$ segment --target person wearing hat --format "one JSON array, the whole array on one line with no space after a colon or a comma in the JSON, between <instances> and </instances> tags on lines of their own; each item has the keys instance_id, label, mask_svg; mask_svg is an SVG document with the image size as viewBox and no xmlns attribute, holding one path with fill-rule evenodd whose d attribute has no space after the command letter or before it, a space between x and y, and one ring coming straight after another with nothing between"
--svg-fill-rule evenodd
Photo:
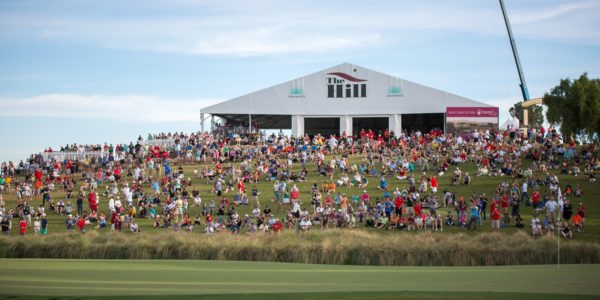
<instances>
[{"instance_id":1,"label":"person wearing hat","mask_svg":"<svg viewBox=\"0 0 600 300\"><path fill-rule=\"evenodd\" d=\"M75 221L72 214L70 214L67 216L67 220L65 222L67 229L67 230L71 230L73 229L75 225Z\"/></svg>"},{"instance_id":2,"label":"person wearing hat","mask_svg":"<svg viewBox=\"0 0 600 300\"><path fill-rule=\"evenodd\" d=\"M361 195L361 199L362 203L366 203L369 202L370 198L370 196L367 191L368 190L363 190L363 194Z\"/></svg>"},{"instance_id":3,"label":"person wearing hat","mask_svg":"<svg viewBox=\"0 0 600 300\"><path fill-rule=\"evenodd\" d=\"M272 234L275 233L281 232L283 228L282 220L278 219L277 219L273 225L271 226L272 232Z\"/></svg>"},{"instance_id":4,"label":"person wearing hat","mask_svg":"<svg viewBox=\"0 0 600 300\"><path fill-rule=\"evenodd\" d=\"M348 200L346 196L346 193L343 193L340 199L340 208L342 213L346 214L348 211Z\"/></svg>"}]
</instances>

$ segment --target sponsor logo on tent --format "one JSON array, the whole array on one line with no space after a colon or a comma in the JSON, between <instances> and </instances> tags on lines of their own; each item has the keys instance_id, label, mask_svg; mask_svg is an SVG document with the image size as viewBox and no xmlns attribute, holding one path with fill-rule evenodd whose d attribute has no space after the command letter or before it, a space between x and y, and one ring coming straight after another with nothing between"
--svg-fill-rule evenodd
<instances>
[{"instance_id":1,"label":"sponsor logo on tent","mask_svg":"<svg viewBox=\"0 0 600 300\"><path fill-rule=\"evenodd\" d=\"M291 86L291 87L288 94L288 98L305 98L304 91L304 79L299 79L292 81Z\"/></svg>"},{"instance_id":2,"label":"sponsor logo on tent","mask_svg":"<svg viewBox=\"0 0 600 300\"><path fill-rule=\"evenodd\" d=\"M366 83L362 83L368 81L365 79L361 79L351 75L341 72L332 72L326 74L327 94L327 98L367 98L367 87ZM352 71L356 72L356 68Z\"/></svg>"},{"instance_id":3,"label":"sponsor logo on tent","mask_svg":"<svg viewBox=\"0 0 600 300\"><path fill-rule=\"evenodd\" d=\"M288 97L293 98L298 98L305 97L304 94L304 92L302 88L301 88L294 87L290 89Z\"/></svg>"},{"instance_id":4,"label":"sponsor logo on tent","mask_svg":"<svg viewBox=\"0 0 600 300\"><path fill-rule=\"evenodd\" d=\"M386 97L403 97L404 95L403 91L402 91L401 87L394 85L388 89Z\"/></svg>"}]
</instances>

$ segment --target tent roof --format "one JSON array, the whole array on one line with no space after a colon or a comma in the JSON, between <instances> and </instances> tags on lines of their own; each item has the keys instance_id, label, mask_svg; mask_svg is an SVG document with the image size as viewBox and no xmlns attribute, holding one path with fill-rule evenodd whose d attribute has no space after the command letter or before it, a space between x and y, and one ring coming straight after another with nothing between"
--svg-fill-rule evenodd
<instances>
[{"instance_id":1,"label":"tent roof","mask_svg":"<svg viewBox=\"0 0 600 300\"><path fill-rule=\"evenodd\" d=\"M408 114L415 113L444 113L447 106L454 107L491 107L490 105L419 84L348 63L344 63L339 65L270 87L225 101L202 109L201 112L216 115L249 114L276 115L299 115L316 116L339 115L382 115L394 113ZM332 78L342 82L345 94L347 84L352 91L355 84L366 85L367 97L343 98L328 98L328 83L331 83Z\"/></svg>"}]
</instances>

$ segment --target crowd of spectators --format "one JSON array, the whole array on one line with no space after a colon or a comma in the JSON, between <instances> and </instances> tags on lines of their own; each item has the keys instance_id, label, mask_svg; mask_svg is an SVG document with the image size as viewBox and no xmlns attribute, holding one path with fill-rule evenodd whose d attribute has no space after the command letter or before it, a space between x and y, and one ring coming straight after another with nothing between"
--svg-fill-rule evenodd
<instances>
[{"instance_id":1,"label":"crowd of spectators","mask_svg":"<svg viewBox=\"0 0 600 300\"><path fill-rule=\"evenodd\" d=\"M63 215L66 229L83 231L90 227L139 232L138 219L148 219L156 229L165 228L191 231L198 227L208 234L224 231L275 232L291 228L300 232L312 229L370 227L380 230L427 230L442 231L450 225L475 230L488 222L494 232L506 227L529 228L534 236L560 231L566 239L585 228L585 205L573 200L583 195L582 187L561 183L558 176L580 176L587 182L595 182L599 164L595 144L576 145L571 139L566 144L554 129L524 130L477 130L460 136L446 135L438 131L402 133L362 130L354 136L287 136L282 133L267 135L263 132L217 126L212 132L154 134L127 144L66 145L57 150L50 148L19 163L5 162L0 165L0 215L2 231L7 234L17 220L20 234L26 234L29 228L42 235L48 232L48 213ZM495 177L496 187L487 193L455 194L454 187L471 185L480 177ZM9 193L16 195L15 207L7 207L3 196ZM55 153L83 153L75 159L42 154ZM265 181L272 183L272 191L258 191L256 184ZM523 224L524 208L532 215L531 224ZM464 172L466 162L474 165L477 173ZM313 183L310 190L301 190L298 185L308 181ZM240 206L248 206L251 213L242 215L238 211ZM210 186L210 194L200 195L200 187ZM367 187L377 187L377 191L369 193ZM193 172L183 170L186 165L192 166ZM192 214L191 207L198 207L198 213ZM407 188L396 188L400 183Z\"/></svg>"}]
</instances>

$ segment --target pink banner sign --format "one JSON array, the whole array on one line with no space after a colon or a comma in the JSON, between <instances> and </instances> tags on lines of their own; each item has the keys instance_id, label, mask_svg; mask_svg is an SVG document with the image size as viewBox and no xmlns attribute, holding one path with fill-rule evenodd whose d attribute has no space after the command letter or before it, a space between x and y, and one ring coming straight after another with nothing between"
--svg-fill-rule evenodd
<instances>
[{"instance_id":1,"label":"pink banner sign","mask_svg":"<svg viewBox=\"0 0 600 300\"><path fill-rule=\"evenodd\" d=\"M499 113L499 107L447 107L446 113L446 117L454 118L467 117L469 118L474 117L480 117L485 118L494 117L498 117Z\"/></svg>"}]
</instances>

